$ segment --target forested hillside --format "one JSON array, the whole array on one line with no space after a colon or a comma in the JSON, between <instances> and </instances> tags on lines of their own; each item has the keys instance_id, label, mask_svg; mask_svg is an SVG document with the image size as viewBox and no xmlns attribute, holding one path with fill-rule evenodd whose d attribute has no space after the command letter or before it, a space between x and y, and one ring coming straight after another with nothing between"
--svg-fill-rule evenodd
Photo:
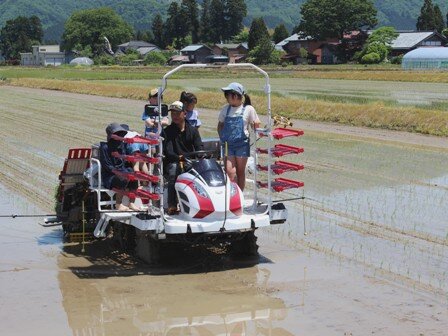
<instances>
[{"instance_id":1,"label":"forested hillside","mask_svg":"<svg viewBox=\"0 0 448 336\"><path fill-rule=\"evenodd\" d=\"M171 0L76 0L61 0L57 1L43 0L38 1L28 0L0 0L0 26L3 26L6 20L22 15L26 16L35 15L39 16L43 24L45 32L45 39L50 40L59 39L62 33L64 23L73 11L82 9L105 6L111 7L133 26L137 29L149 31L152 20L156 13L160 13L164 16ZM244 22L248 27L254 17L262 16L269 27L274 27L280 23L285 23L290 30L300 20L300 6L306 0L246 0L248 15ZM391 25L399 29L415 29L415 23L424 0L376 0L375 5L378 10L378 17L380 25ZM448 12L448 0L433 0L434 4L439 4L444 15Z\"/></svg>"},{"instance_id":2,"label":"forested hillside","mask_svg":"<svg viewBox=\"0 0 448 336\"><path fill-rule=\"evenodd\" d=\"M44 30L46 40L58 40L62 34L65 21L74 11L83 9L107 6L112 8L136 29L145 30L150 30L152 19L158 13L165 15L166 10L171 0L97 0L93 1L89 0L60 0L56 1L50 0L41 0L37 1L29 0L0 0L0 27L9 19L14 18L20 15L25 16L37 15L41 20Z\"/></svg>"}]
</instances>

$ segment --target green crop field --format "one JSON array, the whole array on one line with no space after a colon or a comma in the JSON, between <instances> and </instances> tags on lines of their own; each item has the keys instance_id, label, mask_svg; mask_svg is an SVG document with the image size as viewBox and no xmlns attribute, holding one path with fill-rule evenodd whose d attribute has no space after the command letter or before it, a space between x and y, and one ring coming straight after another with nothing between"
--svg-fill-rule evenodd
<instances>
[{"instance_id":1,"label":"green crop field","mask_svg":"<svg viewBox=\"0 0 448 336\"><path fill-rule=\"evenodd\" d=\"M300 119L331 122L360 126L408 131L448 137L448 72L409 72L390 65L368 68L357 66L344 65L332 67L308 67L265 68L271 76L272 98L272 109L273 113ZM0 83L18 86L23 86L122 98L145 99L149 88L160 86L162 76L173 68L167 67L105 67L77 68L64 66L57 68L38 68L6 67L0 68ZM187 69L175 74L169 81L169 89L165 95L167 100L178 99L181 91L186 90L197 93L200 108L218 108L225 102L219 89L232 81L240 81L246 86L253 99L254 106L262 113L266 112L266 101L264 93L265 79L259 74L249 69L207 68L205 69Z\"/></svg>"}]
</instances>

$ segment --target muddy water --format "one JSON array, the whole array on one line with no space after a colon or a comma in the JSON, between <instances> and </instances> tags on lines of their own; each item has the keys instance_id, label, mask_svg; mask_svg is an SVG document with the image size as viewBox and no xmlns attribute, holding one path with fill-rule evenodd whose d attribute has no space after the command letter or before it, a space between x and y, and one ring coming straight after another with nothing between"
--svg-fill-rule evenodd
<instances>
[{"instance_id":1,"label":"muddy water","mask_svg":"<svg viewBox=\"0 0 448 336\"><path fill-rule=\"evenodd\" d=\"M76 335L308 335L380 334L385 335L442 335L448 324L445 305L426 297L420 292L400 287L337 258L332 259L324 258L312 250L292 249L272 241L272 237L262 236L261 259L249 261L222 259L188 261L184 263L156 269L126 264L124 256L100 256L95 252L86 251L86 259L73 258L80 255L76 247L59 260L59 266L72 272L61 272L59 276L60 288L70 327Z\"/></svg>"},{"instance_id":2,"label":"muddy water","mask_svg":"<svg viewBox=\"0 0 448 336\"><path fill-rule=\"evenodd\" d=\"M57 259L61 251L62 245L59 232L40 227L36 218L14 218L0 218L0 280L0 335L67 335L71 333L65 312L62 307L62 295L59 289ZM43 213L39 209L14 194L0 185L0 214L30 214Z\"/></svg>"},{"instance_id":3,"label":"muddy water","mask_svg":"<svg viewBox=\"0 0 448 336\"><path fill-rule=\"evenodd\" d=\"M299 211L295 212L296 218L276 230L281 236L294 237L299 241L320 250L361 262L388 274L393 279L406 281L415 286L420 286L444 293L448 291L448 174L448 155L446 151L387 142L363 141L359 139L332 134L309 134L300 140L307 152L296 160L304 163L307 168L300 176L305 182L305 201L294 204Z\"/></svg>"},{"instance_id":4,"label":"muddy water","mask_svg":"<svg viewBox=\"0 0 448 336\"><path fill-rule=\"evenodd\" d=\"M259 232L260 258L255 260L236 260L220 255L194 254L175 259L162 268L148 268L129 256L117 253L105 241L87 245L84 254L80 245L62 245L60 230L38 228L35 220L0 220L8 232L0 237L1 325L10 334L25 334L30 330L48 330L49 322L57 334L94 335L336 335L352 334L409 335L445 335L448 328L447 293L447 187L448 147L414 146L390 136L389 140L367 139L360 134L347 135L313 129L304 137L288 144L304 145L306 154L291 158L306 165L306 171L290 177L305 181L305 201L289 202L290 218L287 224ZM52 190L68 147L87 145L104 137L104 125L109 121L128 120L127 110L139 111L140 102L36 90L1 87L0 92L0 113L8 112L0 136L6 155L0 157L0 182L34 202L51 210ZM12 208L31 213L38 210L2 191L5 212ZM208 126L200 129L204 134L213 135L216 115L204 113L203 120ZM17 133L25 119L30 133ZM26 118L31 108L40 118ZM302 196L300 192L282 195L286 197ZM26 318L30 326L20 323Z\"/></svg>"}]
</instances>

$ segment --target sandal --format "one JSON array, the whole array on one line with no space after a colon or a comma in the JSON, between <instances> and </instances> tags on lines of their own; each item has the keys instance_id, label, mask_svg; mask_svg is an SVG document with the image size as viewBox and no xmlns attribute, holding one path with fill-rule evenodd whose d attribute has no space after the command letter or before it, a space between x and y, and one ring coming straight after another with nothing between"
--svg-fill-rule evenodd
<instances>
[{"instance_id":1,"label":"sandal","mask_svg":"<svg viewBox=\"0 0 448 336\"><path fill-rule=\"evenodd\" d=\"M179 209L178 211L177 207L170 207L169 209L168 207L167 214L171 216L171 215L175 215L179 214Z\"/></svg>"}]
</instances>

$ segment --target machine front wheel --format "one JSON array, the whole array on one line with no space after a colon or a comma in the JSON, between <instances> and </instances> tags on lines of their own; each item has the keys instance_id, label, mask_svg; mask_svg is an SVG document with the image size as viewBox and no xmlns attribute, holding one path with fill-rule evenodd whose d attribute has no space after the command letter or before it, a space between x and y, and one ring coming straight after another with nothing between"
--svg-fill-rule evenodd
<instances>
[{"instance_id":1,"label":"machine front wheel","mask_svg":"<svg viewBox=\"0 0 448 336\"><path fill-rule=\"evenodd\" d=\"M160 259L160 242L149 234L149 233L136 229L136 247L135 249L137 257L144 261L146 263L151 265L159 263Z\"/></svg>"},{"instance_id":2,"label":"machine front wheel","mask_svg":"<svg viewBox=\"0 0 448 336\"><path fill-rule=\"evenodd\" d=\"M239 256L258 256L258 251L257 238L255 235L255 230L243 233L244 236L240 239L236 238L236 241L232 242L230 248L231 254Z\"/></svg>"}]
</instances>

